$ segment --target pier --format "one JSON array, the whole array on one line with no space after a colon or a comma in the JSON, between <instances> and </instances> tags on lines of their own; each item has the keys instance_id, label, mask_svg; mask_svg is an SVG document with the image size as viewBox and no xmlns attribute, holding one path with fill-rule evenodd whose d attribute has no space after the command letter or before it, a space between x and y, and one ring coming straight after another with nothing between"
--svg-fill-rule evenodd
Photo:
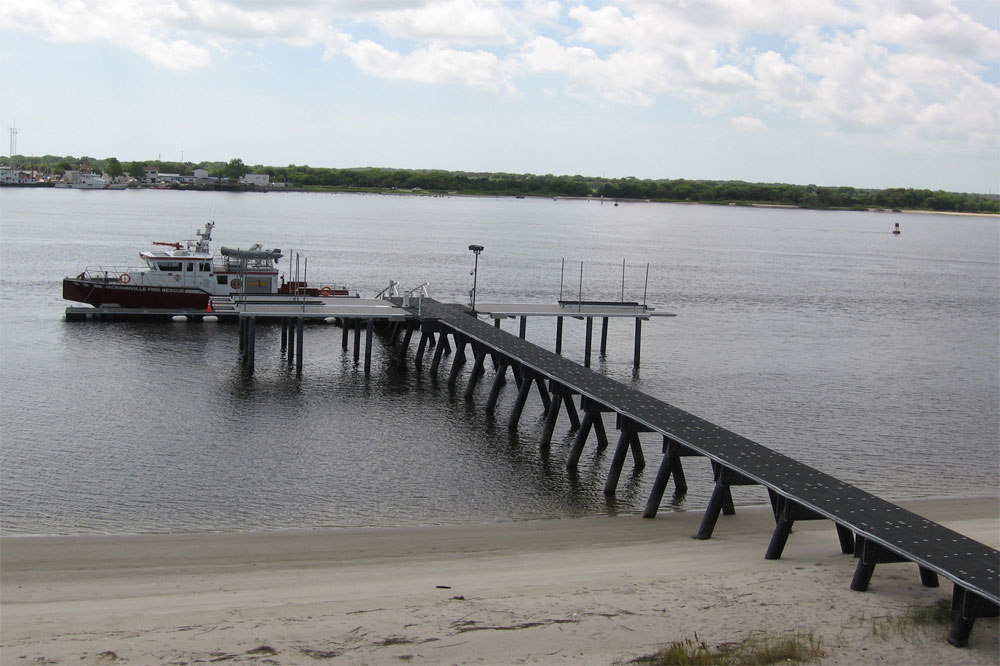
<instances>
[{"instance_id":1,"label":"pier","mask_svg":"<svg viewBox=\"0 0 1000 666\"><path fill-rule=\"evenodd\" d=\"M711 497L695 538L708 539L726 527L720 516L735 514L731 487L757 484L767 491L776 526L763 552L764 559L780 559L796 521L830 520L835 527L841 552L858 560L849 589L866 592L879 564L904 563L915 565L922 585L937 588L942 577L952 583L952 607L956 615L947 640L954 646L966 646L976 618L1000 615L1000 552L760 444L589 369L595 319L602 319L601 350L606 348L608 318L629 316L635 320L634 368L640 367L641 322L655 316L671 316L633 303L561 302L555 305L528 306L481 303L475 308L410 297L401 298L312 300L294 304L244 303L238 307L220 303L219 315L237 318L240 327L239 348L244 370L253 373L256 324L261 320L277 321L282 327L282 353L302 371L305 321L331 318L342 326L344 351L354 331L354 361L359 362L361 330L365 331L365 372L370 373L372 338L378 328L404 357L418 334L414 363L421 372L429 355L428 374L438 377L445 354L452 356L447 378L449 388L457 389L460 375L465 377L464 398L474 400L476 387L493 373L484 411L495 415L501 390L516 386L517 394L506 420L515 429L528 398L536 392L546 415L539 446L548 447L559 417L564 413L575 435L566 465L574 468L592 438L598 448L611 447L610 428L619 431L603 492L613 497L628 458L637 470L647 465L640 433L655 433L660 456L654 481L642 515L654 519L670 483L679 495L688 489L682 459L704 458L711 467L713 482ZM565 318L584 319L586 330L583 364L562 355L562 331ZM550 351L525 340L529 316L557 317L556 351ZM520 318L518 336L501 329L501 319Z\"/></svg>"}]
</instances>

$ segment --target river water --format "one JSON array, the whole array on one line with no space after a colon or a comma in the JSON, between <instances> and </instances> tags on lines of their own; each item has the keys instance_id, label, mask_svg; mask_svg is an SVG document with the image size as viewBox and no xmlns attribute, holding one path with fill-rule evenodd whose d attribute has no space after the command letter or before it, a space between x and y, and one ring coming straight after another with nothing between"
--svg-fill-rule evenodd
<instances>
[{"instance_id":1,"label":"river water","mask_svg":"<svg viewBox=\"0 0 1000 666\"><path fill-rule=\"evenodd\" d=\"M628 462L616 498L601 492L611 452L597 453L592 438L576 473L564 469L573 433L561 418L550 451L540 451L541 405L533 395L516 432L508 431L505 418L515 392L507 386L494 420L482 412L490 381L482 382L472 403L464 401L464 376L455 392L413 368L412 356L402 364L378 341L370 377L341 348L339 327L307 328L304 372L299 376L281 359L278 328L258 330L256 373L247 378L237 367L237 327L231 324L65 321L59 281L89 265L133 265L150 242L187 239L210 218L216 221L214 246L248 247L253 242L303 253L311 284L347 284L369 298L394 279L409 289L427 281L433 298L465 302L472 284L470 243L481 244L478 301L551 303L560 298L643 301L679 316L644 324L641 370L632 371L632 322L612 320L607 355L594 360L594 369L889 499L996 494L1000 459L1000 237L997 219L964 217L525 199L286 193L251 194L132 191L0 190L0 252L2 256L0 524L4 534L138 533L475 523L641 511L660 460L658 439L643 435L648 467L636 473ZM704 508L712 487L707 461L685 459L691 489L685 498L665 499L664 511ZM567 319L563 353L582 362L584 324ZM528 319L528 339L553 349L555 321ZM761 488L735 488L736 504L763 503ZM902 235L888 233L900 221Z\"/></svg>"}]
</instances>

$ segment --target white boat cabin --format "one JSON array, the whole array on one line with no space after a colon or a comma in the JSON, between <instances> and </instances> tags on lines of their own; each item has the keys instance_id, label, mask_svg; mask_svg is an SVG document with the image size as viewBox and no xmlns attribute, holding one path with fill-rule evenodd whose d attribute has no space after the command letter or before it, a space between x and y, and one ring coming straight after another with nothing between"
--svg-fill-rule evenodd
<instances>
[{"instance_id":1,"label":"white boat cabin","mask_svg":"<svg viewBox=\"0 0 1000 666\"><path fill-rule=\"evenodd\" d=\"M200 289L213 295L226 295L236 292L255 294L276 294L279 287L279 277L276 262L283 256L280 250L264 250L259 243L246 250L222 248L220 257L213 256L209 246L214 223L208 222L203 231L197 231L199 239L195 241L177 242L155 242L154 245L165 246L173 249L154 250L140 252L140 257L146 266L129 272L117 271L120 282L137 286L160 287L179 287Z\"/></svg>"}]
</instances>

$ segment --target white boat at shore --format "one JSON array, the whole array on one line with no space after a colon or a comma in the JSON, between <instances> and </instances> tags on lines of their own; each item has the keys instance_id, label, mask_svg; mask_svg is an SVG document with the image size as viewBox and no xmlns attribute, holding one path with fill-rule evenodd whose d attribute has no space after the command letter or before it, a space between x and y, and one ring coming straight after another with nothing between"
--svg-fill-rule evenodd
<instances>
[{"instance_id":1,"label":"white boat at shore","mask_svg":"<svg viewBox=\"0 0 1000 666\"><path fill-rule=\"evenodd\" d=\"M84 189L125 190L127 185L123 183L113 183L93 174L75 174L67 180L56 182L55 188Z\"/></svg>"}]
</instances>

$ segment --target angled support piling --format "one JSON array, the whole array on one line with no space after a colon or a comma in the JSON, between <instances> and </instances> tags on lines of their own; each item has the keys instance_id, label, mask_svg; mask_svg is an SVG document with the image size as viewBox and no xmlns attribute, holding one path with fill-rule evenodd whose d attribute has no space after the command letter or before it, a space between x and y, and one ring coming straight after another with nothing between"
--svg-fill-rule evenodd
<instances>
[{"instance_id":1,"label":"angled support piling","mask_svg":"<svg viewBox=\"0 0 1000 666\"><path fill-rule=\"evenodd\" d=\"M910 562L911 560L901 556L882 545L858 534L854 551L855 557L859 560L850 587L853 591L863 591L867 590L877 564L888 563ZM922 584L926 587L938 587L939 583L937 573L918 565L919 572Z\"/></svg>"},{"instance_id":2,"label":"angled support piling","mask_svg":"<svg viewBox=\"0 0 1000 666\"><path fill-rule=\"evenodd\" d=\"M443 354L448 347L447 342L447 331L442 328L439 338L439 343L435 348L430 369L430 375L435 378L437 375L441 360Z\"/></svg>"},{"instance_id":3,"label":"angled support piling","mask_svg":"<svg viewBox=\"0 0 1000 666\"><path fill-rule=\"evenodd\" d=\"M400 358L404 358L408 350L412 337L414 329L414 326L410 325L410 322L406 322L405 326L406 326L402 342L399 351Z\"/></svg>"},{"instance_id":4,"label":"angled support piling","mask_svg":"<svg viewBox=\"0 0 1000 666\"><path fill-rule=\"evenodd\" d=\"M602 451L609 445L603 421L602 412L611 412L615 410L584 396L581 400L581 409L584 414L566 462L567 468L576 468L591 430L595 432L598 442L598 451Z\"/></svg>"},{"instance_id":5,"label":"angled support piling","mask_svg":"<svg viewBox=\"0 0 1000 666\"><path fill-rule=\"evenodd\" d=\"M657 513L670 478L674 478L675 495L683 495L688 489L681 461L681 457L699 455L671 438L663 435L663 450L664 456L654 482L643 514L643 518L654 518Z\"/></svg>"},{"instance_id":6,"label":"angled support piling","mask_svg":"<svg viewBox=\"0 0 1000 666\"><path fill-rule=\"evenodd\" d=\"M618 443L613 457L604 490L605 495L612 495L616 492L621 473L627 454L631 451L636 469L642 469L645 464L639 437L639 431L649 431L630 419L619 415L618 422L620 433Z\"/></svg>"},{"instance_id":7,"label":"angled support piling","mask_svg":"<svg viewBox=\"0 0 1000 666\"><path fill-rule=\"evenodd\" d=\"M472 400L475 388L479 380L484 373L485 358L488 350L485 345L477 343L473 343L474 357L474 363L466 388L464 396L465 400L470 401Z\"/></svg>"},{"instance_id":8,"label":"angled support piling","mask_svg":"<svg viewBox=\"0 0 1000 666\"><path fill-rule=\"evenodd\" d=\"M521 366L520 370L521 382L519 389L518 395L512 408L508 421L508 427L511 429L517 429L518 425L525 403L535 381L534 373L527 368Z\"/></svg>"},{"instance_id":9,"label":"angled support piling","mask_svg":"<svg viewBox=\"0 0 1000 666\"><path fill-rule=\"evenodd\" d=\"M736 485L759 485L754 481L745 477L731 469L713 461L713 467L715 474L715 486L698 533L695 538L704 540L711 538L720 513L731 515L735 513L730 487Z\"/></svg>"},{"instance_id":10,"label":"angled support piling","mask_svg":"<svg viewBox=\"0 0 1000 666\"><path fill-rule=\"evenodd\" d=\"M490 415L494 414L496 405L499 398L500 391L505 383L505 378L508 366L508 362L502 355L497 362L497 367L496 371L488 399L485 406L485 410L486 414Z\"/></svg>"},{"instance_id":11,"label":"angled support piling","mask_svg":"<svg viewBox=\"0 0 1000 666\"><path fill-rule=\"evenodd\" d=\"M823 520L827 518L783 496L772 497L772 504L775 514L776 526L764 558L774 560L780 558L795 521L800 520ZM840 524L836 525L842 553L847 554L853 554L855 545L853 532Z\"/></svg>"},{"instance_id":12,"label":"angled support piling","mask_svg":"<svg viewBox=\"0 0 1000 666\"><path fill-rule=\"evenodd\" d=\"M465 349L467 342L465 338L457 332L453 332L453 337L455 340L455 356L453 360L448 380L448 387L453 389L456 383L459 371L466 361Z\"/></svg>"},{"instance_id":13,"label":"angled support piling","mask_svg":"<svg viewBox=\"0 0 1000 666\"><path fill-rule=\"evenodd\" d=\"M414 360L414 365L418 368L422 367L423 358L429 338L432 334L425 332L421 332L421 334Z\"/></svg>"}]
</instances>

